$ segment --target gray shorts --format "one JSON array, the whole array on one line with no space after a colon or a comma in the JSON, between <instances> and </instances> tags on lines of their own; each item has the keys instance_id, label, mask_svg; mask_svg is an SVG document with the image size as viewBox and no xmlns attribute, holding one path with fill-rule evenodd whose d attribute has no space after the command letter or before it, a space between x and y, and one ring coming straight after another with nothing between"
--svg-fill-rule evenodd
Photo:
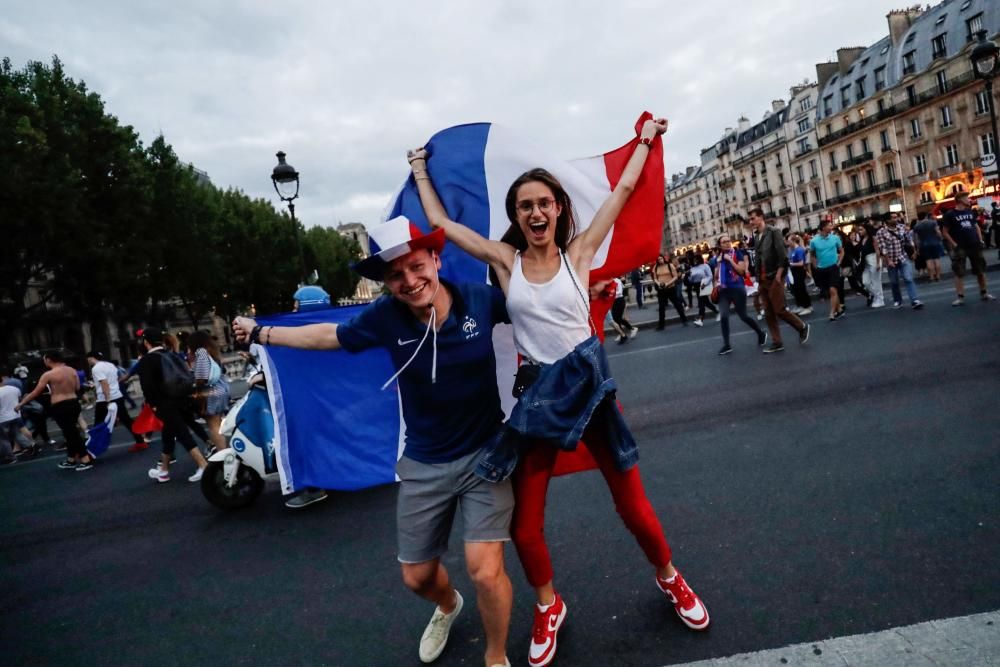
<instances>
[{"instance_id":1,"label":"gray shorts","mask_svg":"<svg viewBox=\"0 0 1000 667\"><path fill-rule=\"evenodd\" d=\"M424 464L404 456L397 462L396 471L401 480L398 493L397 518L398 560L402 563L420 563L438 558L446 552L456 510L460 511L463 523L463 541L468 542L485 542L508 541L514 501L510 479L500 483L489 483L474 474L480 453L476 451L453 462L438 464Z\"/></svg>"}]
</instances>

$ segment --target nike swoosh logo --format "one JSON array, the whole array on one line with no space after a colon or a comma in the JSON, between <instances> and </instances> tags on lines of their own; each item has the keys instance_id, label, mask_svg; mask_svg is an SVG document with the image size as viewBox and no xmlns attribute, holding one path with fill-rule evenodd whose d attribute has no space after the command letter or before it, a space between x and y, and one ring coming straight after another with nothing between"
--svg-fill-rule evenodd
<instances>
[{"instance_id":1,"label":"nike swoosh logo","mask_svg":"<svg viewBox=\"0 0 1000 667\"><path fill-rule=\"evenodd\" d=\"M397 342L399 346L401 346L413 343L417 341L418 339L414 338L416 339L407 340L405 341L401 339L397 339Z\"/></svg>"},{"instance_id":2,"label":"nike swoosh logo","mask_svg":"<svg viewBox=\"0 0 1000 667\"><path fill-rule=\"evenodd\" d=\"M554 632L558 626L558 620L559 622L558 616L550 616L548 624L548 628L550 632Z\"/></svg>"}]
</instances>

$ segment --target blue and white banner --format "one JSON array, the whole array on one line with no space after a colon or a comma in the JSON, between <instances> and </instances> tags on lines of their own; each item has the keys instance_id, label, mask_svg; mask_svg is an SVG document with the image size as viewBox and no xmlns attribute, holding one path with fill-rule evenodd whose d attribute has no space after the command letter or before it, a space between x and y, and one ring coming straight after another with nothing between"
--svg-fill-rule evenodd
<instances>
[{"instance_id":1,"label":"blue and white banner","mask_svg":"<svg viewBox=\"0 0 1000 667\"><path fill-rule=\"evenodd\" d=\"M405 435L396 383L380 392L381 385L395 373L386 352L379 350L353 355L343 351L321 352L268 347L263 355L276 424L275 445L283 490L288 494L307 486L329 489L352 490L395 481L394 469ZM481 123L452 127L434 135L426 145L435 187L449 217L492 239L499 239L509 226L504 202L509 185L522 173L537 166L548 170L559 179L573 200L578 232L587 227L618 181L637 140L603 155L572 161L555 158L538 145L523 140L509 130L493 124ZM610 278L654 259L659 250L663 217L664 172L661 141L656 140L637 186L593 263L591 279ZM504 410L508 415L513 404L510 391L517 360L509 325L494 330L498 383ZM448 243L442 255L442 275L454 282L488 282L486 265ZM425 232L430 231L411 175L388 205L383 221L403 214ZM319 322L345 322L359 312L361 306L261 317L259 324L290 326ZM645 113L636 124L636 131L650 115Z\"/></svg>"}]
</instances>

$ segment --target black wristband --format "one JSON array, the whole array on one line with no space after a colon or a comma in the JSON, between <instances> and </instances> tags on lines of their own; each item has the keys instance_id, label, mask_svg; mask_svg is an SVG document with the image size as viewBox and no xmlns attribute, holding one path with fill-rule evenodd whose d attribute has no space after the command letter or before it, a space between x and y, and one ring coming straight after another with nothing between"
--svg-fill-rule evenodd
<instances>
[{"instance_id":1,"label":"black wristband","mask_svg":"<svg viewBox=\"0 0 1000 667\"><path fill-rule=\"evenodd\" d=\"M249 342L253 344L258 343L260 334L262 327L261 325L256 325L251 331L249 338Z\"/></svg>"}]
</instances>

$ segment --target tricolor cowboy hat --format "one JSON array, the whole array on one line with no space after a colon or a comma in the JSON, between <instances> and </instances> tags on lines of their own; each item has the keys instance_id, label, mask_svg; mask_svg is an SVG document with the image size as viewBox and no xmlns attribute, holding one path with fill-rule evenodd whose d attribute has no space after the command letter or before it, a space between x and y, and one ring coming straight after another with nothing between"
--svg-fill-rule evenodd
<instances>
[{"instance_id":1,"label":"tricolor cowboy hat","mask_svg":"<svg viewBox=\"0 0 1000 667\"><path fill-rule=\"evenodd\" d=\"M430 249L440 255L445 243L444 229L437 229L425 235L406 216L398 216L368 229L369 241L371 252L370 256L352 265L353 269L362 276L377 281L383 281L385 270L393 260L419 249Z\"/></svg>"}]
</instances>

